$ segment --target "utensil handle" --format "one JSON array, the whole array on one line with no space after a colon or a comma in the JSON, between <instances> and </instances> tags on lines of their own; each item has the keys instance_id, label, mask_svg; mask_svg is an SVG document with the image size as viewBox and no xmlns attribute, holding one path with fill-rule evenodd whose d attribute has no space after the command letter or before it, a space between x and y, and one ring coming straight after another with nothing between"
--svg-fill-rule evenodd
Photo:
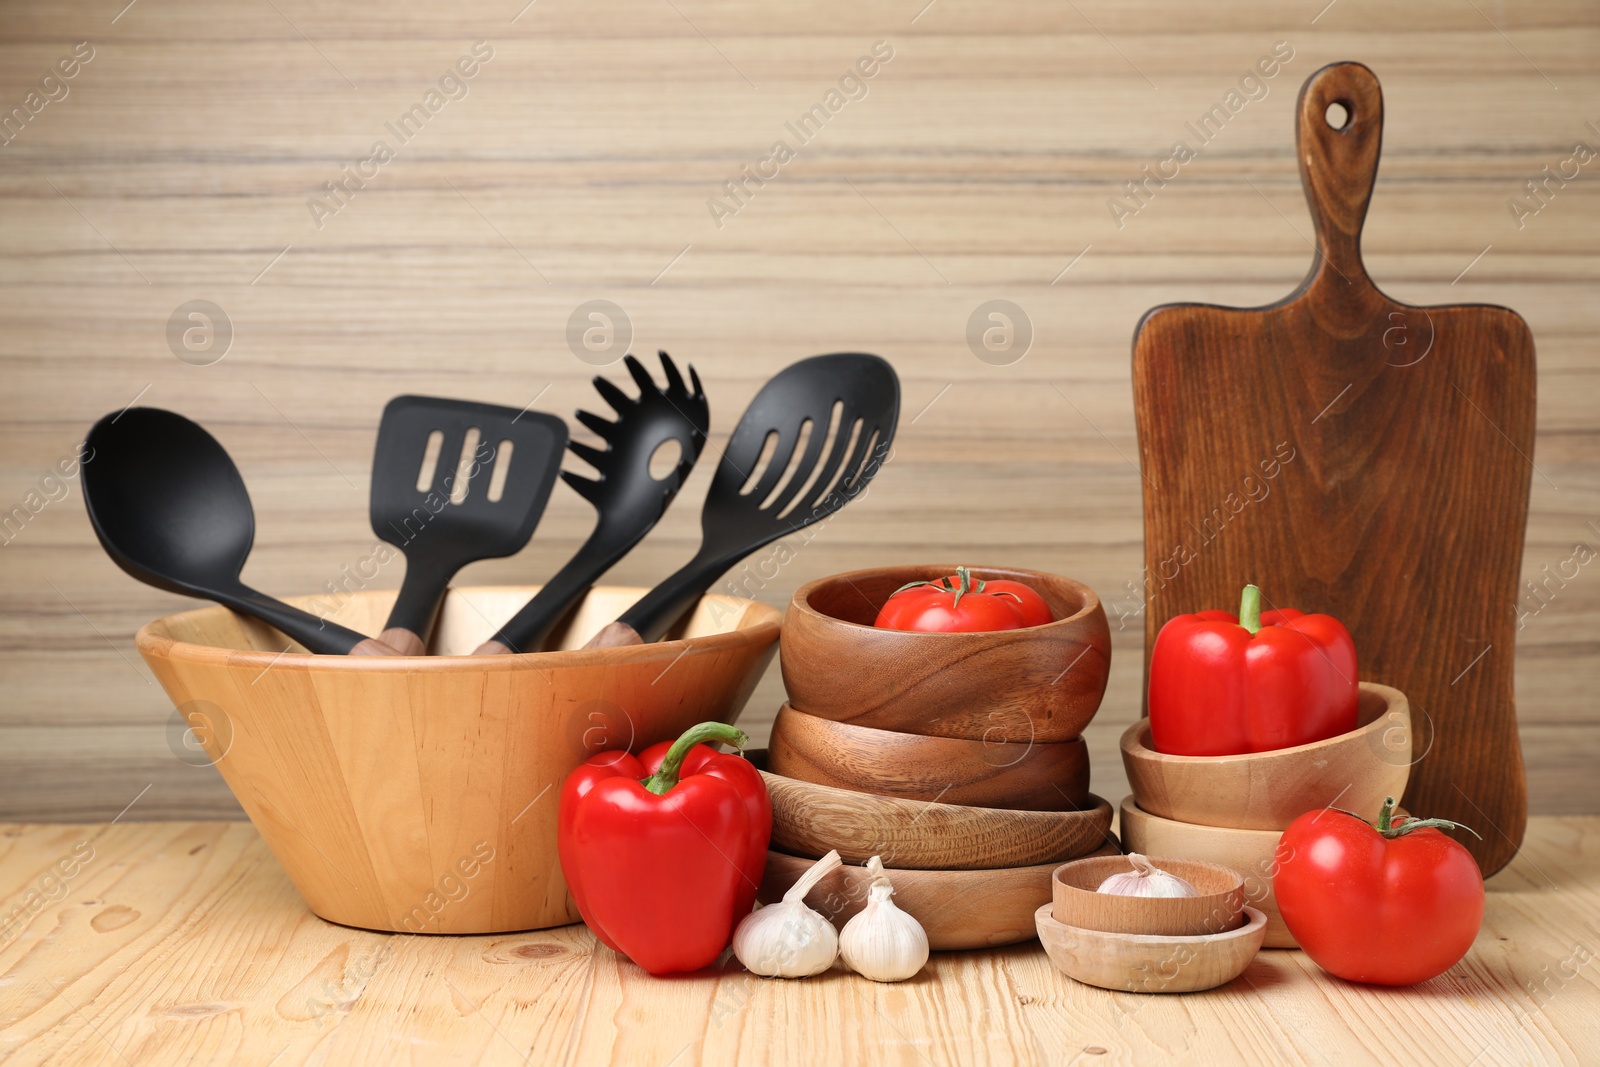
<instances>
[{"instance_id":1,"label":"utensil handle","mask_svg":"<svg viewBox=\"0 0 1600 1067\"><path fill-rule=\"evenodd\" d=\"M631 545L617 546L602 525L597 527L576 554L519 611L500 627L490 640L499 643L505 651L516 653L540 650L544 642L574 604L587 593L595 581L619 559ZM475 654L502 651L481 646Z\"/></svg>"},{"instance_id":2,"label":"utensil handle","mask_svg":"<svg viewBox=\"0 0 1600 1067\"><path fill-rule=\"evenodd\" d=\"M647 643L656 641L693 608L718 577L747 552L740 552L731 558L720 556L709 557L698 555L678 571L659 584L620 616L616 622L630 627Z\"/></svg>"},{"instance_id":3,"label":"utensil handle","mask_svg":"<svg viewBox=\"0 0 1600 1067\"><path fill-rule=\"evenodd\" d=\"M425 559L408 557L405 575L380 640L399 648L397 642L416 648L418 644L424 649L451 578L458 568L449 564L441 565L431 556ZM404 630L412 639L391 632Z\"/></svg>"},{"instance_id":4,"label":"utensil handle","mask_svg":"<svg viewBox=\"0 0 1600 1067\"><path fill-rule=\"evenodd\" d=\"M1312 75L1302 87L1298 101L1297 151L1302 182L1316 231L1318 256L1307 285L1373 288L1360 257L1360 236L1373 188L1380 154L1384 113L1381 87L1374 72L1356 61L1328 65ZM1332 104L1343 106L1347 119L1337 128L1329 124L1327 113Z\"/></svg>"},{"instance_id":5,"label":"utensil handle","mask_svg":"<svg viewBox=\"0 0 1600 1067\"><path fill-rule=\"evenodd\" d=\"M276 628L314 653L328 655L346 655L358 644L367 639L364 635L301 610L247 587L243 587L223 601L228 606L259 619Z\"/></svg>"}]
</instances>

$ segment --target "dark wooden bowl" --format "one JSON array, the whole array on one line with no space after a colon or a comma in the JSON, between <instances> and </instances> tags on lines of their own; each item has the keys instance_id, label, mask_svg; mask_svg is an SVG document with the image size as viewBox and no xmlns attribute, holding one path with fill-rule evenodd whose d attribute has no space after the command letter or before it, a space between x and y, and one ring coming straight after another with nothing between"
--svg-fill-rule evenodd
<instances>
[{"instance_id":1,"label":"dark wooden bowl","mask_svg":"<svg viewBox=\"0 0 1600 1067\"><path fill-rule=\"evenodd\" d=\"M925 736L867 728L806 715L785 703L773 725L767 754L771 772L786 777L857 792L958 805L1040 811L1077 811L1089 806L1089 762L1086 745L1081 739L1057 742L991 742Z\"/></svg>"},{"instance_id":2,"label":"dark wooden bowl","mask_svg":"<svg viewBox=\"0 0 1600 1067\"><path fill-rule=\"evenodd\" d=\"M1096 593L1079 582L1042 572L993 567L973 567L975 577L1017 580L1035 588L1050 606L1057 620L1037 627L989 633L925 633L877 629L871 624L891 593L908 583L954 574L954 565L924 565L861 570L812 581L795 592L780 639L782 674L791 703L808 714L853 725L933 736L992 742L1058 742L1077 738L1098 709L1107 683L1111 642L1105 615Z\"/></svg>"}]
</instances>

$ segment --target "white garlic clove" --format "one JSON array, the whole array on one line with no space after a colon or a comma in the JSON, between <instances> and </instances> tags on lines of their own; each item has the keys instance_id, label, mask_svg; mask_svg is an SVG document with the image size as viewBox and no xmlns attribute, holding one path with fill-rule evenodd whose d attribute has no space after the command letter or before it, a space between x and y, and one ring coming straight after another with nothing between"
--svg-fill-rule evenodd
<instances>
[{"instance_id":1,"label":"white garlic clove","mask_svg":"<svg viewBox=\"0 0 1600 1067\"><path fill-rule=\"evenodd\" d=\"M1151 898L1199 897L1199 891L1186 880L1154 866L1145 856L1130 852L1125 858L1133 865L1133 871L1115 873L1103 880L1096 891L1101 893Z\"/></svg>"},{"instance_id":2,"label":"white garlic clove","mask_svg":"<svg viewBox=\"0 0 1600 1067\"><path fill-rule=\"evenodd\" d=\"M803 898L821 879L842 864L838 851L831 851L810 868L786 893L782 901L757 909L741 921L733 936L733 949L736 957L750 972L766 977L806 977L829 970L837 956L839 938L832 924L822 915L804 904Z\"/></svg>"},{"instance_id":3,"label":"white garlic clove","mask_svg":"<svg viewBox=\"0 0 1600 1067\"><path fill-rule=\"evenodd\" d=\"M910 979L922 969L929 957L929 944L925 931L917 919L898 907L892 900L893 888L879 857L873 856L867 867L874 877L869 889L868 900L862 911L848 921L839 937L839 952L846 965L869 979L882 982L892 982Z\"/></svg>"}]
</instances>

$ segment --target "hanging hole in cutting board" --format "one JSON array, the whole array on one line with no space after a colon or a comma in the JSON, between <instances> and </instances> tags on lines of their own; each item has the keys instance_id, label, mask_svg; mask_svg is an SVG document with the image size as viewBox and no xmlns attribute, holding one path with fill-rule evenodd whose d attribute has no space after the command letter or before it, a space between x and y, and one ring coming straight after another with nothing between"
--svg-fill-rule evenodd
<instances>
[{"instance_id":1,"label":"hanging hole in cutting board","mask_svg":"<svg viewBox=\"0 0 1600 1067\"><path fill-rule=\"evenodd\" d=\"M649 472L651 477L659 481L668 478L676 468L683 454L682 443L674 437L661 442L653 452L649 461Z\"/></svg>"},{"instance_id":2,"label":"hanging hole in cutting board","mask_svg":"<svg viewBox=\"0 0 1600 1067\"><path fill-rule=\"evenodd\" d=\"M1351 110L1348 102L1338 101L1332 101L1326 109L1324 116L1325 120L1330 127L1341 132L1348 128L1351 117Z\"/></svg>"}]
</instances>

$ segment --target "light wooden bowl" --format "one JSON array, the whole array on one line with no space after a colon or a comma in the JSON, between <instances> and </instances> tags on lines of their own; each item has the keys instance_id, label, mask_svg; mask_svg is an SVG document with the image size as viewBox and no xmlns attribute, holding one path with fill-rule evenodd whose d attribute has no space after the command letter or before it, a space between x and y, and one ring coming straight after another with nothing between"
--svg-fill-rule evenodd
<instances>
[{"instance_id":1,"label":"light wooden bowl","mask_svg":"<svg viewBox=\"0 0 1600 1067\"><path fill-rule=\"evenodd\" d=\"M1192 884L1200 894L1194 897L1168 898L1137 897L1096 892L1097 888L1107 877L1135 869L1125 856L1081 859L1063 864L1052 873L1052 916L1065 926L1106 932L1163 936L1184 936L1221 933L1239 926L1244 905L1244 878L1236 871L1224 865L1164 856L1147 856L1153 865Z\"/></svg>"},{"instance_id":2,"label":"light wooden bowl","mask_svg":"<svg viewBox=\"0 0 1600 1067\"><path fill-rule=\"evenodd\" d=\"M1245 903L1267 915L1265 946L1271 948L1294 948L1299 947L1278 912L1272 888L1276 846L1281 833L1275 830L1249 830L1202 826L1160 818L1142 810L1130 795L1120 806L1120 835L1127 851L1203 861L1231 868L1242 876Z\"/></svg>"},{"instance_id":3,"label":"light wooden bowl","mask_svg":"<svg viewBox=\"0 0 1600 1067\"><path fill-rule=\"evenodd\" d=\"M924 928L932 950L953 950L987 948L1027 941L1037 936L1033 914L1041 904L1048 912L1051 893L1050 879L1056 863L1004 869L969 871L931 871L892 869L885 871L895 886L894 903L917 919ZM863 866L846 865L825 876L806 898L806 903L840 928L865 906L870 880ZM816 861L771 851L758 900L773 904ZM1119 851L1114 839L1094 855L1115 855Z\"/></svg>"},{"instance_id":4,"label":"light wooden bowl","mask_svg":"<svg viewBox=\"0 0 1600 1067\"><path fill-rule=\"evenodd\" d=\"M1247 969L1263 945L1268 918L1256 908L1243 909L1248 921L1227 932L1205 935L1165 936L1125 934L1080 928L1062 924L1052 917L1050 905L1043 905L1035 913L1037 934L1053 965L1075 981L1110 990L1155 993L1183 993L1215 988L1234 980Z\"/></svg>"},{"instance_id":5,"label":"light wooden bowl","mask_svg":"<svg viewBox=\"0 0 1600 1067\"><path fill-rule=\"evenodd\" d=\"M793 779L762 770L773 806L773 846L799 855L819 855L836 848L847 863L864 865L871 856L880 855L887 867L922 870L968 870L1030 866L1073 859L1103 847L1109 841L1113 810L1108 802L1091 794L1085 810L1062 812L1025 811L924 802L862 793ZM758 764L766 753L749 752L748 756Z\"/></svg>"},{"instance_id":6,"label":"light wooden bowl","mask_svg":"<svg viewBox=\"0 0 1600 1067\"><path fill-rule=\"evenodd\" d=\"M313 912L344 925L401 932L483 933L541 928L578 921L556 858L557 796L565 775L596 750L642 746L675 736L697 721L735 719L773 654L781 620L775 608L738 598L707 596L689 620L685 640L585 651L574 649L644 592L629 588L596 588L565 635L566 651L486 657L465 656L532 595L533 587L454 589L447 597L437 629L441 657L356 658L279 652L288 642L274 630L215 606L149 622L137 635L138 648ZM382 629L394 592L357 592L341 603L333 620L369 634ZM297 603L315 611L312 597Z\"/></svg>"},{"instance_id":7,"label":"light wooden bowl","mask_svg":"<svg viewBox=\"0 0 1600 1067\"><path fill-rule=\"evenodd\" d=\"M781 639L782 676L792 704L818 717L875 728L954 738L1000 742L1055 742L1077 738L1099 707L1107 682L1111 642L1104 612L1096 593L1081 583L1043 572L994 567L972 567L976 577L1017 580L1035 588L1051 606L1057 620L1043 626L992 633L922 633L877 629L871 624L891 593L907 583L955 574L953 564L862 570L813 581L795 592Z\"/></svg>"},{"instance_id":8,"label":"light wooden bowl","mask_svg":"<svg viewBox=\"0 0 1600 1067\"><path fill-rule=\"evenodd\" d=\"M1312 744L1258 753L1209 757L1165 755L1151 748L1148 718L1131 725L1121 737L1121 752L1130 785L1140 807L1151 814L1187 823L1244 829L1283 830L1301 813L1334 805L1358 812L1376 813L1386 796L1401 797L1407 783L1412 757L1409 702L1403 694L1388 686L1361 682L1357 730Z\"/></svg>"},{"instance_id":9,"label":"light wooden bowl","mask_svg":"<svg viewBox=\"0 0 1600 1067\"><path fill-rule=\"evenodd\" d=\"M773 724L769 744L769 769L786 777L858 792L963 805L1043 811L1079 810L1087 805L1089 774L1087 747L1083 741L995 743L893 732L836 722L806 714L785 703Z\"/></svg>"}]
</instances>

